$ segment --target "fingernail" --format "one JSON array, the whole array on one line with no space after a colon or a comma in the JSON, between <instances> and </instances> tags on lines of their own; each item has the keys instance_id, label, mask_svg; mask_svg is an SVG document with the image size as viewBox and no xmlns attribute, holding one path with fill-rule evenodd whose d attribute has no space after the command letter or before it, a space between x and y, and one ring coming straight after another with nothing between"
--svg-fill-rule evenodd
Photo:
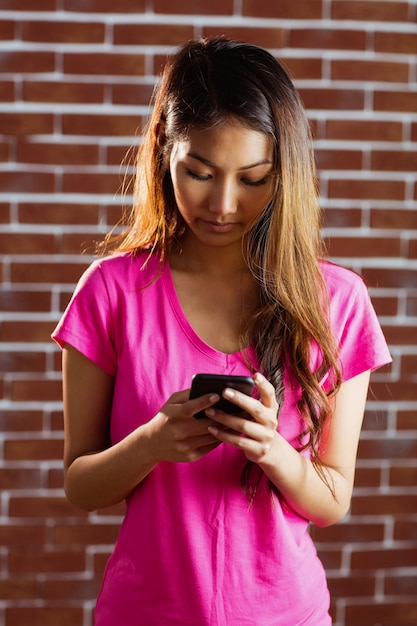
<instances>
[{"instance_id":1,"label":"fingernail","mask_svg":"<svg viewBox=\"0 0 417 626\"><path fill-rule=\"evenodd\" d=\"M224 396L231 398L235 396L235 392L231 389L228 388L224 390Z\"/></svg>"}]
</instances>

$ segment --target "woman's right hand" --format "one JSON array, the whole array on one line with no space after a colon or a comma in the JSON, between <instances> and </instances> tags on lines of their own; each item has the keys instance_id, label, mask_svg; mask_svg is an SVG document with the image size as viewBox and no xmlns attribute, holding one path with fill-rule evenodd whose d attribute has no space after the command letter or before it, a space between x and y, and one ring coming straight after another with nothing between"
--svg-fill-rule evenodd
<instances>
[{"instance_id":1,"label":"woman's right hand","mask_svg":"<svg viewBox=\"0 0 417 626\"><path fill-rule=\"evenodd\" d=\"M152 419L138 428L114 445L109 442L111 408L114 384L114 379L75 349L67 345L63 351L64 418L65 424L64 469L64 485L68 499L78 507L89 511L106 507L121 501L147 476L160 461L187 462L200 458L219 445L219 441L208 432L208 426L213 422L209 419L194 419L193 414L209 406L219 398L213 395L213 401L208 400L209 396L189 400L189 390L174 393Z\"/></svg>"},{"instance_id":2,"label":"woman's right hand","mask_svg":"<svg viewBox=\"0 0 417 626\"><path fill-rule=\"evenodd\" d=\"M141 427L148 438L149 449L156 461L191 462L200 458L218 446L220 442L208 431L208 427L214 423L209 418L195 419L194 414L211 406L221 398L215 394L207 394L189 401L189 389L173 393L154 418Z\"/></svg>"}]
</instances>

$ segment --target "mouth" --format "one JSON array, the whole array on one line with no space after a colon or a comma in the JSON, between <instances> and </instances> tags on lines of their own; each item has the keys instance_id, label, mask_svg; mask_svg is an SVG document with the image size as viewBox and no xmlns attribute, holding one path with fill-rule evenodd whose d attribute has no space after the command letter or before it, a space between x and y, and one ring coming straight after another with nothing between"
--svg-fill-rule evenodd
<instances>
[{"instance_id":1,"label":"mouth","mask_svg":"<svg viewBox=\"0 0 417 626\"><path fill-rule=\"evenodd\" d=\"M213 231L213 232L222 233L228 232L236 226L236 222L222 222L216 221L202 220L203 224L209 229Z\"/></svg>"}]
</instances>

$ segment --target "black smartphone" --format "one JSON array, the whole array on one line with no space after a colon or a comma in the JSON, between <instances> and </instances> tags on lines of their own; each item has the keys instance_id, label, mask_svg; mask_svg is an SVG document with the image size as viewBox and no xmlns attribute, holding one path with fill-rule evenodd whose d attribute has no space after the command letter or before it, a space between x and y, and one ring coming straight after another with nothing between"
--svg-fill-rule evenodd
<instances>
[{"instance_id":1,"label":"black smartphone","mask_svg":"<svg viewBox=\"0 0 417 626\"><path fill-rule=\"evenodd\" d=\"M209 393L216 393L221 396L224 388L229 387L251 396L254 388L254 381L252 377L248 376L217 375L215 374L195 374L192 379L192 384L190 394L190 399L196 398ZM235 415L237 415L243 412L241 408L222 397L214 406L222 411ZM200 411L193 416L198 419L207 417L204 411Z\"/></svg>"}]
</instances>

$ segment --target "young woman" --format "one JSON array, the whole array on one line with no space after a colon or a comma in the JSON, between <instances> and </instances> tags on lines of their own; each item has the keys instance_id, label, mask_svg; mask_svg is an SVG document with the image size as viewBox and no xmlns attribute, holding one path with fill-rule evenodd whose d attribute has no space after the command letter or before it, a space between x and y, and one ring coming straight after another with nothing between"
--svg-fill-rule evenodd
<instances>
[{"instance_id":1,"label":"young woman","mask_svg":"<svg viewBox=\"0 0 417 626\"><path fill-rule=\"evenodd\" d=\"M53 337L63 348L65 439L65 489L71 502L90 511L127 499L127 513L105 575L95 614L95 626L325 626L331 623L325 574L307 530L310 521L323 527L343 518L351 500L357 447L371 371L391 360L363 281L356 274L323 260L315 175L308 123L295 88L281 64L263 48L220 38L187 43L166 65L136 165L135 201L124 231L109 254L93 263L82 279ZM220 396L211 393L189 400L192 376L197 373L252 375L256 383L253 398L228 388L223 395L245 413L223 413L214 406ZM206 418L193 418L202 409Z\"/></svg>"}]
</instances>

